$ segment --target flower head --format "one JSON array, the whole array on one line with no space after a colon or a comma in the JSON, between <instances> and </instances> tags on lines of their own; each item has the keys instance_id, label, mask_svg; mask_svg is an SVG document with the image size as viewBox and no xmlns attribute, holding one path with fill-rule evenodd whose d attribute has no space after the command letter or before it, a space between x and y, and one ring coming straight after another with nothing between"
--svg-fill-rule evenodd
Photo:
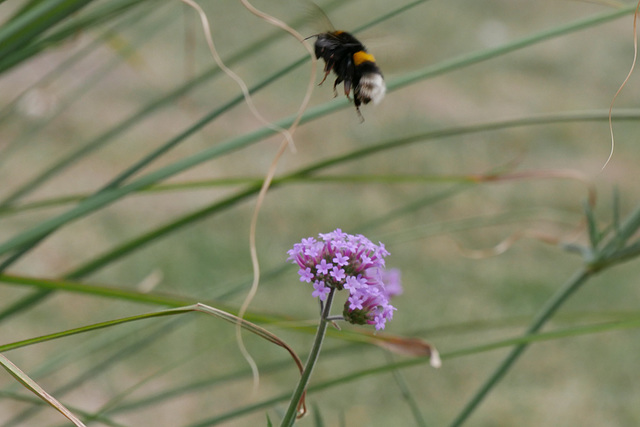
<instances>
[{"instance_id":1,"label":"flower head","mask_svg":"<svg viewBox=\"0 0 640 427\"><path fill-rule=\"evenodd\" d=\"M368 324L375 325L376 329L384 329L386 321L391 319L396 309L389 302L391 296L402 293L399 270L386 271L384 259L389 253L381 242L377 245L362 235L352 235L337 229L331 233L319 234L319 241L312 237L303 240L288 251L288 260L299 266L300 281L313 284L314 290L311 295L324 301L331 290L348 290L349 296L345 303L343 315L346 321L356 324Z\"/></svg>"}]
</instances>

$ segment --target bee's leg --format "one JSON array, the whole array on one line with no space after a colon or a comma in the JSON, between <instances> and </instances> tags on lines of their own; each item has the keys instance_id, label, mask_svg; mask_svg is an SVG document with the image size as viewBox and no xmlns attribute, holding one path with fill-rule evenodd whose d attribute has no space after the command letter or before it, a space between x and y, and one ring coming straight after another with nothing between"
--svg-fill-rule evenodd
<instances>
[{"instance_id":1,"label":"bee's leg","mask_svg":"<svg viewBox=\"0 0 640 427\"><path fill-rule=\"evenodd\" d=\"M345 80L344 85L344 92L348 99L349 98L350 100L349 94L350 96L351 86L351 81L349 80Z\"/></svg>"},{"instance_id":2,"label":"bee's leg","mask_svg":"<svg viewBox=\"0 0 640 427\"><path fill-rule=\"evenodd\" d=\"M322 85L322 84L326 79L330 73L331 71L331 67L330 69L329 64L326 65L324 72L325 70L325 74L322 80L318 85L318 86Z\"/></svg>"},{"instance_id":3,"label":"bee's leg","mask_svg":"<svg viewBox=\"0 0 640 427\"><path fill-rule=\"evenodd\" d=\"M357 93L354 93L354 102L359 119L360 117L360 122L362 123L364 122L364 118L362 114L361 113L360 108L361 102L360 98Z\"/></svg>"},{"instance_id":4,"label":"bee's leg","mask_svg":"<svg viewBox=\"0 0 640 427\"><path fill-rule=\"evenodd\" d=\"M344 80L340 77L339 77L335 80L333 88L334 96L335 97L337 97L337 88L336 90L337 85L341 83ZM345 84L346 86L346 81Z\"/></svg>"},{"instance_id":5,"label":"bee's leg","mask_svg":"<svg viewBox=\"0 0 640 427\"><path fill-rule=\"evenodd\" d=\"M356 106L356 110L361 123L364 123L365 120L362 114L361 113L359 106Z\"/></svg>"}]
</instances>

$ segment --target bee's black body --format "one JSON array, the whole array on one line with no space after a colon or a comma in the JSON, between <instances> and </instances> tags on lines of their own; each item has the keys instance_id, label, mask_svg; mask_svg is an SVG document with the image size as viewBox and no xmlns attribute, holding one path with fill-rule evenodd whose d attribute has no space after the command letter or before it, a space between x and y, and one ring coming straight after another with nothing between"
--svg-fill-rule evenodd
<instances>
[{"instance_id":1,"label":"bee's black body","mask_svg":"<svg viewBox=\"0 0 640 427\"><path fill-rule=\"evenodd\" d=\"M335 31L318 34L315 44L315 54L318 59L322 58L325 62L325 75L321 83L322 84L332 70L337 77L334 83L334 92L338 84L344 82L344 91L348 98L352 87L354 92L354 103L359 114L359 106L370 102L377 103L383 98L386 89L381 71L376 64L373 55L368 53L364 45L351 34L341 31Z\"/></svg>"}]
</instances>

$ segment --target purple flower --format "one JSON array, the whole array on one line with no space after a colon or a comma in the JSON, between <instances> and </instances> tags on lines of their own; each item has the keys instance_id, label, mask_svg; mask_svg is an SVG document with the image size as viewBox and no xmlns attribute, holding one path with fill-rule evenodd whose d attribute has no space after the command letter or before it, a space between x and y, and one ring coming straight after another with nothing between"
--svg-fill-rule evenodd
<instances>
[{"instance_id":1,"label":"purple flower","mask_svg":"<svg viewBox=\"0 0 640 427\"><path fill-rule=\"evenodd\" d=\"M319 264L316 265L316 271L321 274L325 275L329 273L329 269L333 268L333 264L329 263L327 263L325 259L322 259Z\"/></svg>"},{"instance_id":2,"label":"purple flower","mask_svg":"<svg viewBox=\"0 0 640 427\"><path fill-rule=\"evenodd\" d=\"M391 297L402 293L399 270L386 271L384 258L390 254L382 243L374 244L362 235L352 235L337 229L331 233L319 234L319 240L312 237L304 239L299 243L294 244L293 249L289 250L287 260L299 266L300 282L313 283L314 290L311 295L324 301L332 290L337 291L345 289L349 290L349 296L344 306L343 317L348 321L355 324L374 324L377 330L384 329L387 320L391 319L396 308L389 303Z\"/></svg>"},{"instance_id":3,"label":"purple flower","mask_svg":"<svg viewBox=\"0 0 640 427\"><path fill-rule=\"evenodd\" d=\"M332 271L328 274L334 278L336 282L341 282L346 277L344 269L336 267L333 267Z\"/></svg>"},{"instance_id":4,"label":"purple flower","mask_svg":"<svg viewBox=\"0 0 640 427\"><path fill-rule=\"evenodd\" d=\"M356 324L368 324L375 325L376 330L384 329L386 321L392 319L393 312L397 309L388 303L388 298L381 293L377 295L363 295L359 294L351 295L344 307L343 315L348 322Z\"/></svg>"},{"instance_id":5,"label":"purple flower","mask_svg":"<svg viewBox=\"0 0 640 427\"><path fill-rule=\"evenodd\" d=\"M385 290L388 296L391 297L402 294L403 293L403 289L401 285L401 274L399 269L392 269L383 271L381 279L385 286Z\"/></svg>"},{"instance_id":6,"label":"purple flower","mask_svg":"<svg viewBox=\"0 0 640 427\"><path fill-rule=\"evenodd\" d=\"M349 260L349 258L343 254L341 253L337 253L333 260L339 266L344 266L348 264Z\"/></svg>"},{"instance_id":7,"label":"purple flower","mask_svg":"<svg viewBox=\"0 0 640 427\"><path fill-rule=\"evenodd\" d=\"M357 277L352 276L348 276L345 283L344 288L350 290L351 293L354 293L354 291L363 287L367 285L367 282L365 278L360 274L359 273Z\"/></svg>"},{"instance_id":8,"label":"purple flower","mask_svg":"<svg viewBox=\"0 0 640 427\"><path fill-rule=\"evenodd\" d=\"M310 283L314 276L311 272L311 268L307 267L306 269L302 269L302 267L298 272L301 277L300 276L300 281L304 281Z\"/></svg>"},{"instance_id":9,"label":"purple flower","mask_svg":"<svg viewBox=\"0 0 640 427\"><path fill-rule=\"evenodd\" d=\"M371 265L372 261L367 255L363 254L360 257L361 262L364 267L365 265L365 269L370 263Z\"/></svg>"},{"instance_id":10,"label":"purple flower","mask_svg":"<svg viewBox=\"0 0 640 427\"><path fill-rule=\"evenodd\" d=\"M319 297L320 301L325 301L327 296L330 292L330 288L325 286L324 282L322 281L315 281L313 287L314 285L314 292L312 293L312 297Z\"/></svg>"},{"instance_id":11,"label":"purple flower","mask_svg":"<svg viewBox=\"0 0 640 427\"><path fill-rule=\"evenodd\" d=\"M362 310L363 308L362 303L363 303L362 299L362 295L356 294L351 296L350 296L348 300L349 304L349 310Z\"/></svg>"}]
</instances>

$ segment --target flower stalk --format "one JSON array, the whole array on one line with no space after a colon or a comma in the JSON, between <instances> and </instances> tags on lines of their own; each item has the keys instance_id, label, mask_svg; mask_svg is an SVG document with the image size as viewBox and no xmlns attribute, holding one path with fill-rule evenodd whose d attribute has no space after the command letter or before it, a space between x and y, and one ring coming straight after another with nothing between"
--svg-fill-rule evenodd
<instances>
[{"instance_id":1,"label":"flower stalk","mask_svg":"<svg viewBox=\"0 0 640 427\"><path fill-rule=\"evenodd\" d=\"M343 320L353 324L366 325L374 325L377 330L384 329L387 321L392 319L395 307L390 304L390 298L403 292L400 282L400 272L396 270L385 271L385 258L389 253L381 242L376 245L362 235L352 235L337 229L329 233L319 234L318 239L311 237L303 239L288 251L288 260L299 267L300 282L312 284L313 288L311 296L319 299L321 315L313 346L300 379L291 399L281 427L293 426L296 418L305 415L304 397L311 374L317 361L329 322L334 325L336 320ZM344 291L349 295L343 306L342 316L331 316L331 308L336 291Z\"/></svg>"},{"instance_id":2,"label":"flower stalk","mask_svg":"<svg viewBox=\"0 0 640 427\"><path fill-rule=\"evenodd\" d=\"M335 289L331 289L324 302L324 307L312 348L300 379L290 401L289 406L280 427L289 427L293 425L297 416L304 415L304 409L300 410L299 408L301 400L303 397L313 369L318 359L329 321L328 319L330 312L335 291Z\"/></svg>"}]
</instances>

